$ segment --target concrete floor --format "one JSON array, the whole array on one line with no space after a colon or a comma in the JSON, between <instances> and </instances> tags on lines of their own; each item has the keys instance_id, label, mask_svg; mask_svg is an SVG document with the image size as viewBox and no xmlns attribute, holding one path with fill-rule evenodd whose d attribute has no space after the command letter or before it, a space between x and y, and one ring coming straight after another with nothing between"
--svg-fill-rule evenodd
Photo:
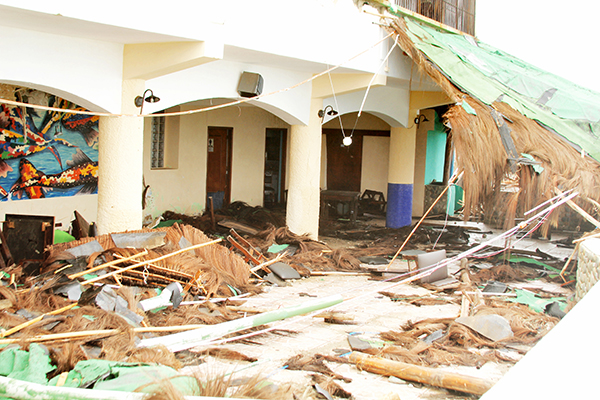
<instances>
[{"instance_id":1,"label":"concrete floor","mask_svg":"<svg viewBox=\"0 0 600 400\"><path fill-rule=\"evenodd\" d=\"M402 296L430 296L430 291L412 284L395 285L385 282L371 281L365 276L325 277L313 277L296 281L285 287L271 287L269 291L249 299L244 306L261 310L267 310L299 304L307 300L300 293L324 297L334 294L341 294L349 299L331 309L354 319L355 325L340 325L324 323L323 318L316 318L310 315L297 317L271 324L279 329L294 330L297 334L289 336L268 335L251 339L263 343L258 345L231 343L222 346L259 359L252 368L245 369L249 363L232 363L216 359L197 368L206 372L243 370L234 376L260 372L270 376L270 380L282 384L292 383L299 388L310 386L309 372L282 369L288 359L299 354L311 356L315 354L334 355L337 349L349 349L348 334L358 332L374 337L380 332L391 330L400 330L400 326L410 320L417 321L427 318L455 318L461 310L459 304L451 304L420 307L400 302L395 302L377 293L382 290L395 292ZM404 400L429 398L460 399L470 397L452 395L445 390L408 383L396 383L386 377L358 370L355 366L347 364L326 363L334 372L352 379L351 383L337 382L346 390L352 393L355 399L387 399L392 393ZM480 369L465 367L452 367L448 370L497 381L509 368L508 364L488 363ZM195 371L195 367L184 369L184 373Z\"/></svg>"},{"instance_id":2,"label":"concrete floor","mask_svg":"<svg viewBox=\"0 0 600 400\"><path fill-rule=\"evenodd\" d=\"M310 298L301 295L306 293L312 296L324 297L339 293L347 300L329 309L341 312L354 320L355 325L340 325L324 323L323 318L314 317L318 312L277 322L269 325L274 328L296 331L294 335L282 336L271 333L251 339L263 344L228 343L220 345L258 359L255 363L231 362L209 357L208 362L196 367L186 367L182 373L233 373L234 378L260 373L269 376L270 381L283 385L291 384L297 393L304 393L304 398L316 398L311 386L310 371L291 371L283 368L288 359L299 354L311 356L316 354L335 355L344 349L349 351L348 334L357 332L374 337L380 332L391 330L400 330L400 326L411 320L415 322L427 318L456 318L460 312L460 300L455 304L427 306L418 306L392 301L387 297L378 294L379 291L390 291L402 296L429 296L432 292L415 284L396 284L379 281L370 281L368 276L329 276L325 277L313 277L288 282L288 286L283 287L271 286L265 287L265 292L247 299L243 307L264 311L300 304ZM450 392L442 389L404 382L359 370L352 364L326 363L335 372L353 380L349 383L337 381L344 389L352 393L355 399L465 399L474 397ZM511 364L489 362L480 368L460 366L440 367L451 371L496 382L510 370ZM519 240L513 239L492 244L498 246L509 244L517 248L535 251L536 248L560 258L566 259L573 250L561 248L547 240L528 239ZM502 231L494 230L493 234L471 234L472 245L489 241ZM486 232L492 230L482 224L471 224Z\"/></svg>"}]
</instances>

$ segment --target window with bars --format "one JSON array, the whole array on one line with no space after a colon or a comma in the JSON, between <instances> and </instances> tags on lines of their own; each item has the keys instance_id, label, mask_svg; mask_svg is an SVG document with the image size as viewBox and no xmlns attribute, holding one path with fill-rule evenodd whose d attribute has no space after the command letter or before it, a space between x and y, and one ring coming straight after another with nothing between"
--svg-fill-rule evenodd
<instances>
[{"instance_id":1,"label":"window with bars","mask_svg":"<svg viewBox=\"0 0 600 400\"><path fill-rule=\"evenodd\" d=\"M151 168L156 169L165 168L165 117L163 116L152 117L151 151Z\"/></svg>"},{"instance_id":2,"label":"window with bars","mask_svg":"<svg viewBox=\"0 0 600 400\"><path fill-rule=\"evenodd\" d=\"M473 35L475 27L475 14L476 0L394 0L394 4L420 14L466 33Z\"/></svg>"}]
</instances>

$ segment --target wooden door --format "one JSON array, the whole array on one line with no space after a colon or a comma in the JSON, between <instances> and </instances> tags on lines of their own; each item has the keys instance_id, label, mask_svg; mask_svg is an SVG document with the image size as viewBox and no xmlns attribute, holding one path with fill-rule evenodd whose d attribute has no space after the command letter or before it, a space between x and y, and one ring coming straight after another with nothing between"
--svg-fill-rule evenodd
<instances>
[{"instance_id":1,"label":"wooden door","mask_svg":"<svg viewBox=\"0 0 600 400\"><path fill-rule=\"evenodd\" d=\"M343 138L342 131L337 129L322 129L326 135L327 159L327 189L329 190L361 192L362 152L363 137L362 134L355 132L353 136L353 143L349 146L343 146L342 142Z\"/></svg>"},{"instance_id":2,"label":"wooden door","mask_svg":"<svg viewBox=\"0 0 600 400\"><path fill-rule=\"evenodd\" d=\"M230 201L231 163L232 141L232 128L216 127L209 127L208 132L207 155L207 177L206 181L207 205L209 205L209 198L213 197L213 205L214 209L218 209L228 206Z\"/></svg>"},{"instance_id":3,"label":"wooden door","mask_svg":"<svg viewBox=\"0 0 600 400\"><path fill-rule=\"evenodd\" d=\"M280 205L284 203L285 174L287 139L287 129L266 128L265 151L264 193L263 203L264 207L272 207Z\"/></svg>"}]
</instances>

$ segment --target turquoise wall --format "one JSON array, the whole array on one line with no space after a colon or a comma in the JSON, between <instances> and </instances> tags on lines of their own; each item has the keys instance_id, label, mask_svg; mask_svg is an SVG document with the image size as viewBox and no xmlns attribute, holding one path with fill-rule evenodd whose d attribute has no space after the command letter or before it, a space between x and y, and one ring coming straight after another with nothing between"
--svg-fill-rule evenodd
<instances>
[{"instance_id":1,"label":"turquoise wall","mask_svg":"<svg viewBox=\"0 0 600 400\"><path fill-rule=\"evenodd\" d=\"M436 111L435 118L434 129L427 132L426 163L424 184L427 185L433 182L444 182L444 165L447 136L445 132L445 129Z\"/></svg>"}]
</instances>

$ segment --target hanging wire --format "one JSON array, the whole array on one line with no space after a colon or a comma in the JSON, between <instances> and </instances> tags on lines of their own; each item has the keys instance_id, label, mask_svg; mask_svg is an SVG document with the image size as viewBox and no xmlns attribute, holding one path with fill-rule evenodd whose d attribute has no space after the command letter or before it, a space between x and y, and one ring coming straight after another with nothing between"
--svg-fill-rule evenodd
<instances>
[{"instance_id":1,"label":"hanging wire","mask_svg":"<svg viewBox=\"0 0 600 400\"><path fill-rule=\"evenodd\" d=\"M433 251L436 247L436 246L444 232L447 226L449 216L448 209L448 203L446 206L446 215L445 219L444 224L441 231L434 244L433 245L432 249ZM456 184L452 183L450 184L450 188Z\"/></svg>"},{"instance_id":2,"label":"hanging wire","mask_svg":"<svg viewBox=\"0 0 600 400\"><path fill-rule=\"evenodd\" d=\"M392 45L389 51L384 59L377 69L370 81L368 85L356 118L354 126L349 136L351 138L355 130L359 119L362 113L368 94L373 83L380 70L383 66L388 60L396 46ZM397 34L394 38L395 45L398 45L397 38ZM342 134L344 134L343 129L342 130Z\"/></svg>"},{"instance_id":3,"label":"hanging wire","mask_svg":"<svg viewBox=\"0 0 600 400\"><path fill-rule=\"evenodd\" d=\"M337 100L337 98L333 83L329 67L329 64L327 64L328 68L328 70L327 74L329 79L333 97L334 99L335 108L338 112L337 117L338 115L339 122L343 137L344 138L346 137L345 134L342 121L340 109Z\"/></svg>"}]
</instances>

